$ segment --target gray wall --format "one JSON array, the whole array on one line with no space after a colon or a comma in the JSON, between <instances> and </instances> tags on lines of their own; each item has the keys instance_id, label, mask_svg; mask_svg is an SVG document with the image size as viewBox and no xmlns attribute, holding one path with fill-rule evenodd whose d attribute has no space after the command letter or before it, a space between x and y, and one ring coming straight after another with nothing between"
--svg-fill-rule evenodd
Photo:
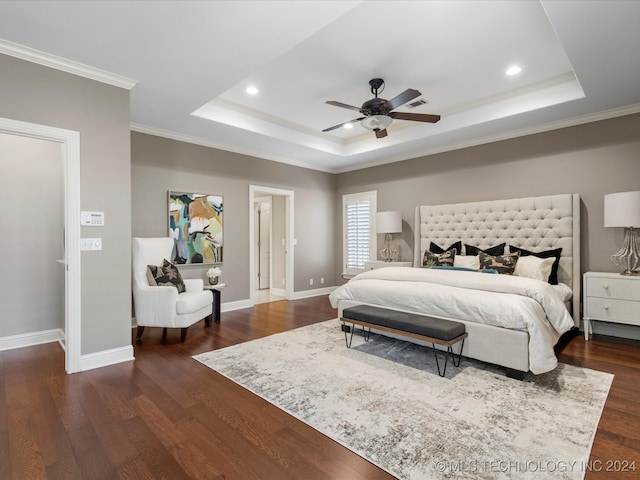
<instances>
[{"instance_id":1,"label":"gray wall","mask_svg":"<svg viewBox=\"0 0 640 480\"><path fill-rule=\"evenodd\" d=\"M298 243L294 250L294 292L318 288L320 277L335 279L335 224L334 219L335 175L315 171L178 141L134 132L132 136L132 236L167 236L167 192L171 190L224 195L224 258L221 281L227 284L222 297L222 303L249 299L249 211L249 184L294 191L294 235ZM197 266L180 266L181 274L187 278L204 278L205 268ZM309 286L309 278L314 278L314 287Z\"/></svg>"},{"instance_id":2,"label":"gray wall","mask_svg":"<svg viewBox=\"0 0 640 480\"><path fill-rule=\"evenodd\" d=\"M131 345L131 328L130 241L131 233L129 91L11 57L0 55L0 116L12 119L66 129L80 132L81 152L81 209L105 212L105 226L100 228L82 227L82 237L103 237L103 252L82 252L81 284L82 312L81 353L86 354Z\"/></svg>"},{"instance_id":3,"label":"gray wall","mask_svg":"<svg viewBox=\"0 0 640 480\"><path fill-rule=\"evenodd\" d=\"M0 277L0 303L3 312L0 318L0 337L23 334L53 329L64 329L64 267L55 260L64 258L63 234L64 226L64 185L62 152L60 143L14 135L0 134L0 177L4 180L2 185L3 209L3 220L0 224L0 236L3 240L3 273Z\"/></svg>"},{"instance_id":4,"label":"gray wall","mask_svg":"<svg viewBox=\"0 0 640 480\"><path fill-rule=\"evenodd\" d=\"M377 204L379 210L400 210L403 216L401 260L412 260L414 206L422 204L440 204L564 193L579 193L582 201L582 271L617 271L608 257L620 249L623 237L622 229L603 228L603 198L606 193L640 190L640 114L636 114L440 154L338 175L336 205L340 205L342 194L376 189L378 193ZM336 269L342 262L342 244L339 233L334 237L337 246ZM335 219L336 230L340 230L340 218Z\"/></svg>"}]
</instances>

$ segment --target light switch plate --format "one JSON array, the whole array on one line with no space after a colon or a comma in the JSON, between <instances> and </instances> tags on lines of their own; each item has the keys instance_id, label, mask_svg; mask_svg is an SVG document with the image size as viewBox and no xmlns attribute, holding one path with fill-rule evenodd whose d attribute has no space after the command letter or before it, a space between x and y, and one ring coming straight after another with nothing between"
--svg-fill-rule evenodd
<instances>
[{"instance_id":1,"label":"light switch plate","mask_svg":"<svg viewBox=\"0 0 640 480\"><path fill-rule=\"evenodd\" d=\"M95 251L102 250L102 238L81 238L80 247L80 251Z\"/></svg>"}]
</instances>

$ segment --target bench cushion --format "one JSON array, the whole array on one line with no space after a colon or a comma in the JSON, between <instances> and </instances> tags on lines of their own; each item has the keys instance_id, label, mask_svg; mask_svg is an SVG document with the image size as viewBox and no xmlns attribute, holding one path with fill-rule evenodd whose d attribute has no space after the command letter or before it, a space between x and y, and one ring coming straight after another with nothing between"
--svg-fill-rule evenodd
<instances>
[{"instance_id":1,"label":"bench cushion","mask_svg":"<svg viewBox=\"0 0 640 480\"><path fill-rule=\"evenodd\" d=\"M343 310L342 318L351 319L373 324L388 327L397 330L448 341L465 334L465 325L459 322L431 317L417 314L398 311L367 305L358 305L358 306L347 308Z\"/></svg>"}]
</instances>

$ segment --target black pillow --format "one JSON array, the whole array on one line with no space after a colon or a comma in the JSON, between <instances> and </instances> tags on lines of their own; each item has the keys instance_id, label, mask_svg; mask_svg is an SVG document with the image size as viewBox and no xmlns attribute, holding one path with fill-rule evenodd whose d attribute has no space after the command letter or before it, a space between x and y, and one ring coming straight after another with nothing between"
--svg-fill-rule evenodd
<instances>
[{"instance_id":1,"label":"black pillow","mask_svg":"<svg viewBox=\"0 0 640 480\"><path fill-rule=\"evenodd\" d=\"M521 248L510 245L509 248L509 252L519 252L521 256L526 256L530 255L535 256L539 258L548 258L555 257L555 260L552 266L552 269L549 277L548 282L553 285L558 285L558 272L559 264L562 248L561 248L539 252L534 252Z\"/></svg>"},{"instance_id":2,"label":"black pillow","mask_svg":"<svg viewBox=\"0 0 640 480\"><path fill-rule=\"evenodd\" d=\"M437 266L446 266L453 267L456 254L455 248L451 248L451 249L439 254L433 253L428 250L424 252L423 261L423 267L431 268Z\"/></svg>"},{"instance_id":3,"label":"black pillow","mask_svg":"<svg viewBox=\"0 0 640 480\"><path fill-rule=\"evenodd\" d=\"M462 250L462 245L461 241L457 241L449 246L447 249L443 248L433 242L430 243L429 251L436 254L440 254L445 253L445 252L455 248L456 250L456 254L461 254Z\"/></svg>"},{"instance_id":4,"label":"black pillow","mask_svg":"<svg viewBox=\"0 0 640 480\"><path fill-rule=\"evenodd\" d=\"M480 270L491 269L495 270L500 274L513 275L520 254L516 252L505 255L492 256L480 251L479 258Z\"/></svg>"},{"instance_id":5,"label":"black pillow","mask_svg":"<svg viewBox=\"0 0 640 480\"><path fill-rule=\"evenodd\" d=\"M471 245L465 244L466 254L467 255L473 256L477 255L481 252L494 256L503 255L506 243L502 243L502 244L487 248L488 249L481 249L477 247Z\"/></svg>"}]
</instances>

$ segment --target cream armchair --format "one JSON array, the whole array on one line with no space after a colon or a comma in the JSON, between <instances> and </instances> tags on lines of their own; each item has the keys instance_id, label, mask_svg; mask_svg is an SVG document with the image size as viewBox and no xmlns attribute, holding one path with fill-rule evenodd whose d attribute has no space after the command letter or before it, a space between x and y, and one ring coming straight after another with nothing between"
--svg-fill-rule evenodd
<instances>
[{"instance_id":1,"label":"cream armchair","mask_svg":"<svg viewBox=\"0 0 640 480\"><path fill-rule=\"evenodd\" d=\"M203 289L203 279L183 279L186 291L181 293L173 286L150 286L147 274L147 265L157 266L162 265L164 259L170 260L174 244L174 240L168 237L152 238L145 238L133 237L132 242L132 284L135 314L136 322L138 326L136 340L140 340L145 327L163 327L163 341L166 337L167 328L181 328L181 342L185 341L188 327L204 318L205 326L209 327L212 311L213 292Z\"/></svg>"}]
</instances>

